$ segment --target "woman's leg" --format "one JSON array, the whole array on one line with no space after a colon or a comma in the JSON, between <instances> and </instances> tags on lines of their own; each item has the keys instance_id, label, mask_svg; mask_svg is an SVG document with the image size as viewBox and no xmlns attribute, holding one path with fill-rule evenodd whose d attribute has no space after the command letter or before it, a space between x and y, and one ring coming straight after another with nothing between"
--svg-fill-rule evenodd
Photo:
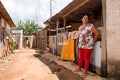
<instances>
[{"instance_id":1,"label":"woman's leg","mask_svg":"<svg viewBox=\"0 0 120 80\"><path fill-rule=\"evenodd\" d=\"M80 48L79 48L78 52L79 52L78 65L80 69L81 69L84 57L84 49Z\"/></svg>"},{"instance_id":2,"label":"woman's leg","mask_svg":"<svg viewBox=\"0 0 120 80\"><path fill-rule=\"evenodd\" d=\"M84 68L85 70L85 72L86 74L89 68L90 60L90 56L92 49L84 49L84 54L85 52L84 56L85 60L84 58L85 62Z\"/></svg>"}]
</instances>

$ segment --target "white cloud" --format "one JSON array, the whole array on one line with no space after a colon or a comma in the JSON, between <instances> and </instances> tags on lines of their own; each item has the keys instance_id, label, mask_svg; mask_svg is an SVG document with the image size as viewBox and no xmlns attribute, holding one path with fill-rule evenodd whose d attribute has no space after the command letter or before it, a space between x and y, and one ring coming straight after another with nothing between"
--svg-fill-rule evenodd
<instances>
[{"instance_id":1,"label":"white cloud","mask_svg":"<svg viewBox=\"0 0 120 80\"><path fill-rule=\"evenodd\" d=\"M37 20L38 20L40 25L43 25L43 22L49 18L50 16L50 0L1 0L6 9L15 23L18 24L16 23L20 20L24 20L28 19L31 20L36 20L36 16L37 16ZM55 14L68 4L68 3L72 1L73 0L52 0L52 5L53 15Z\"/></svg>"}]
</instances>

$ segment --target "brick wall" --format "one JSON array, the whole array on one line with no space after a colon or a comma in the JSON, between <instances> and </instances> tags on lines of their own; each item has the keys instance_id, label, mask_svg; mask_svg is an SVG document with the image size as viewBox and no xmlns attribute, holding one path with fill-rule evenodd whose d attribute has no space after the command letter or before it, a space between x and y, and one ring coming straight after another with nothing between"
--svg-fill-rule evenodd
<instances>
[{"instance_id":1,"label":"brick wall","mask_svg":"<svg viewBox=\"0 0 120 80\"><path fill-rule=\"evenodd\" d=\"M107 61L108 59L107 68L108 74L109 76L113 76L114 77L118 79L116 80L120 80L120 1L118 0L106 0L106 15L107 13L106 18L106 23L107 37L106 35L107 41Z\"/></svg>"}]
</instances>

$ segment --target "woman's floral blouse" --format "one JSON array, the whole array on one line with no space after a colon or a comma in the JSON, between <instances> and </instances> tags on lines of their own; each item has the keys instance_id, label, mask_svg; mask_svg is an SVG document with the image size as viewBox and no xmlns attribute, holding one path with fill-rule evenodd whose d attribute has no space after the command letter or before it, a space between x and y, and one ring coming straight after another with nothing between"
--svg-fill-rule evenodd
<instances>
[{"instance_id":1,"label":"woman's floral blouse","mask_svg":"<svg viewBox=\"0 0 120 80\"><path fill-rule=\"evenodd\" d=\"M87 24L82 30L82 26L80 26L79 31L79 35L80 33L79 38L78 47L81 48L88 49L92 49L94 45L93 42L93 35L91 30L93 25L94 24L89 24L91 23Z\"/></svg>"}]
</instances>

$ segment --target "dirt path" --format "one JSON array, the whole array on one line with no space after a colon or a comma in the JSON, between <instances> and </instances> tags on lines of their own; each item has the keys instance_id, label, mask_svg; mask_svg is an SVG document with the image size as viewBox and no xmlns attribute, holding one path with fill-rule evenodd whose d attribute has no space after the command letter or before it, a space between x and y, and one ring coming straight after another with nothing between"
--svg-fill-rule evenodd
<instances>
[{"instance_id":1,"label":"dirt path","mask_svg":"<svg viewBox=\"0 0 120 80\"><path fill-rule=\"evenodd\" d=\"M51 60L44 58L39 55L35 56L41 60L39 61L41 61L49 67L54 74L56 74L59 79L60 80L82 80L84 79L80 77L80 75L74 73L70 70L69 70L66 68L60 65L56 65L58 64L53 61L49 61Z\"/></svg>"},{"instance_id":2,"label":"dirt path","mask_svg":"<svg viewBox=\"0 0 120 80\"><path fill-rule=\"evenodd\" d=\"M59 80L57 76L55 75L57 74L53 74L51 70L42 62L37 58L33 55L36 54L35 51L36 50L28 49L26 50L25 50L19 53L14 54L10 62L6 64L8 65L5 66L5 70L0 71L0 80Z\"/></svg>"}]
</instances>

